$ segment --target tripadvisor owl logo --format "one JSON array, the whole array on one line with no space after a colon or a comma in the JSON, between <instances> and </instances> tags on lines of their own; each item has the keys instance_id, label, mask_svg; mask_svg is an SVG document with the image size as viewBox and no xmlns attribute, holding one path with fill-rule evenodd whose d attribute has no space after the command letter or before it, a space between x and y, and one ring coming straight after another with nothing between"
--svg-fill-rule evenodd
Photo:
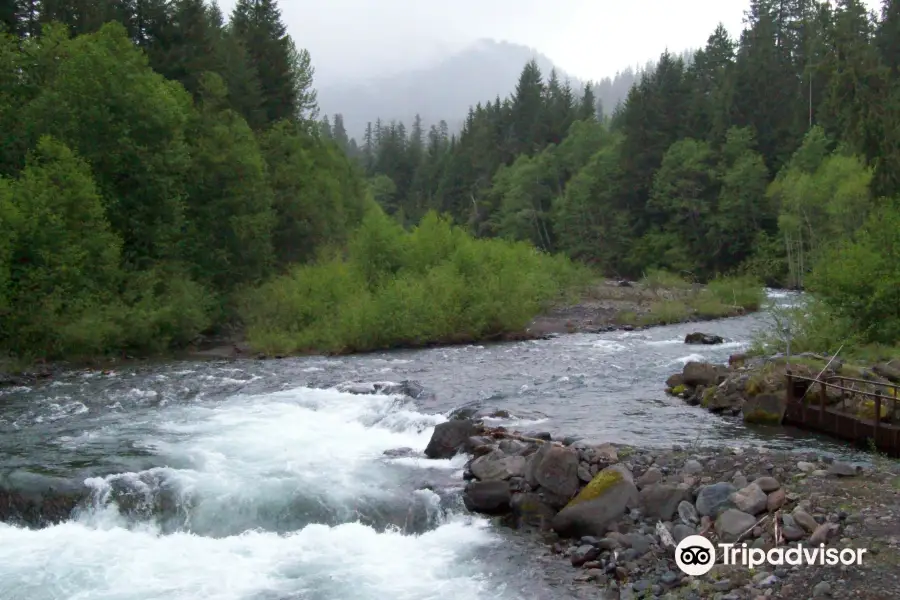
<instances>
[{"instance_id":1,"label":"tripadvisor owl logo","mask_svg":"<svg viewBox=\"0 0 900 600\"><path fill-rule=\"evenodd\" d=\"M704 536L692 535L684 538L677 546L675 552L675 560L677 565L682 572L691 576L700 576L709 572L715 564L716 550L711 541Z\"/></svg>"},{"instance_id":2,"label":"tripadvisor owl logo","mask_svg":"<svg viewBox=\"0 0 900 600\"><path fill-rule=\"evenodd\" d=\"M816 546L805 546L801 545L766 549L750 547L746 544L720 543L722 565L740 565L753 568L766 564L773 566L798 565L860 566L867 549L842 548L827 548L823 543ZM686 536L675 548L675 560L678 567L683 573L692 576L700 576L709 572L716 563L717 549L708 538L698 535Z\"/></svg>"}]
</instances>

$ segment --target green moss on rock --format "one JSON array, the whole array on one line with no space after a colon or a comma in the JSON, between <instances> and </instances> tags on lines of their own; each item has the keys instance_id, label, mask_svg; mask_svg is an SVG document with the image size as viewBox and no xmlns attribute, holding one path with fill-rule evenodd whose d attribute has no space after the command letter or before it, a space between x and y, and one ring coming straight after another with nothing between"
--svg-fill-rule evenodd
<instances>
[{"instance_id":1,"label":"green moss on rock","mask_svg":"<svg viewBox=\"0 0 900 600\"><path fill-rule=\"evenodd\" d=\"M760 408L756 408L750 411L744 410L743 417L744 422L753 424L774 425L779 425L782 421L782 415Z\"/></svg>"},{"instance_id":2,"label":"green moss on rock","mask_svg":"<svg viewBox=\"0 0 900 600\"><path fill-rule=\"evenodd\" d=\"M608 468L600 472L582 489L580 493L567 504L567 507L575 505L598 498L611 488L623 480L623 476L618 470Z\"/></svg>"},{"instance_id":3,"label":"green moss on rock","mask_svg":"<svg viewBox=\"0 0 900 600\"><path fill-rule=\"evenodd\" d=\"M686 389L684 385L677 385L672 388L671 389L671 394L675 396L682 396L685 392Z\"/></svg>"},{"instance_id":4,"label":"green moss on rock","mask_svg":"<svg viewBox=\"0 0 900 600\"><path fill-rule=\"evenodd\" d=\"M712 386L703 391L703 394L701 400L701 406L707 408L711 406L715 396L717 388Z\"/></svg>"}]
</instances>

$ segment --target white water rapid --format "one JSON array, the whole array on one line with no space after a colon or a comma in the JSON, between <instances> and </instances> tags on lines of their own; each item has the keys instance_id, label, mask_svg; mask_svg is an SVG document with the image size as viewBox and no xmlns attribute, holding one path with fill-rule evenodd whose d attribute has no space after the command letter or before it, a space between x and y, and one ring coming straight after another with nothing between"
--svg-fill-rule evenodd
<instances>
[{"instance_id":1,"label":"white water rapid","mask_svg":"<svg viewBox=\"0 0 900 600\"><path fill-rule=\"evenodd\" d=\"M167 466L87 480L95 495L93 508L60 525L34 530L0 523L0 599L9 600L271 600L280 599L415 600L431 598L494 598L503 595L472 553L500 541L483 520L460 516L440 516L438 495L428 490L415 491L409 482L420 470L444 470L448 479L460 476L462 461L423 461L413 458L385 459L382 451L400 446L423 450L436 423L445 419L407 409L400 397L352 395L335 391L299 388L258 397L233 397L214 405L173 407L161 413L138 416L130 423L67 440L73 452L103 436L128 436L127 428L146 432L134 439L135 446L151 450ZM402 501L400 497L424 500L435 526L416 536L395 529L380 530L353 520L358 506ZM155 503L166 505L178 526L165 528L139 510ZM123 514L126 502L138 512Z\"/></svg>"}]
</instances>

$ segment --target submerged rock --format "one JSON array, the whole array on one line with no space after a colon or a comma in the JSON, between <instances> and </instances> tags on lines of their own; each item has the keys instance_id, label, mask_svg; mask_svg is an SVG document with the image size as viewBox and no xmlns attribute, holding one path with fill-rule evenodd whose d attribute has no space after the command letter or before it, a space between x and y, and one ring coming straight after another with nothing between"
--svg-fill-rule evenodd
<instances>
[{"instance_id":1,"label":"submerged rock","mask_svg":"<svg viewBox=\"0 0 900 600\"><path fill-rule=\"evenodd\" d=\"M698 332L687 334L685 340L685 344L715 345L724 343L725 340L721 336Z\"/></svg>"},{"instance_id":2,"label":"submerged rock","mask_svg":"<svg viewBox=\"0 0 900 600\"><path fill-rule=\"evenodd\" d=\"M425 394L425 388L418 382L410 380L405 380L399 383L393 382L364 382L348 383L337 386L339 390L348 393L360 395L371 395L375 394L386 395L404 395L416 399Z\"/></svg>"},{"instance_id":3,"label":"submerged rock","mask_svg":"<svg viewBox=\"0 0 900 600\"><path fill-rule=\"evenodd\" d=\"M62 490L47 489L42 492L25 492L0 488L0 522L29 527L43 527L60 523L69 519L74 511L88 496L87 490L76 491L72 489Z\"/></svg>"}]
</instances>

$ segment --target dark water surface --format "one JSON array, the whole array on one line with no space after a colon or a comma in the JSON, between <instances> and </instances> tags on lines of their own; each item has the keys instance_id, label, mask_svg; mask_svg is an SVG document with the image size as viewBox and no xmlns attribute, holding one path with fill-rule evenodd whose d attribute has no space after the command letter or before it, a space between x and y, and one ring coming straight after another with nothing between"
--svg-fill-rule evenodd
<instances>
[{"instance_id":1,"label":"dark water surface","mask_svg":"<svg viewBox=\"0 0 900 600\"><path fill-rule=\"evenodd\" d=\"M22 490L87 484L93 499L70 522L36 531L0 524L0 599L177 600L392 599L569 598L565 572L535 562L533 541L499 530L457 506L464 459L429 461L418 458L386 459L382 451L403 446L423 450L433 429L453 409L466 404L505 409L514 416L497 424L605 441L664 446L698 441L834 450L830 442L782 430L754 430L688 406L663 394L663 380L689 360L723 361L746 346L754 329L768 325L764 314L704 324L664 327L641 332L565 336L545 341L407 351L334 359L312 358L172 364L122 370L110 374L74 373L41 387L0 390L0 486ZM405 381L418 380L428 393L421 398L348 394L335 388L345 382ZM698 329L727 338L721 346L685 346L684 334Z\"/></svg>"}]
</instances>

